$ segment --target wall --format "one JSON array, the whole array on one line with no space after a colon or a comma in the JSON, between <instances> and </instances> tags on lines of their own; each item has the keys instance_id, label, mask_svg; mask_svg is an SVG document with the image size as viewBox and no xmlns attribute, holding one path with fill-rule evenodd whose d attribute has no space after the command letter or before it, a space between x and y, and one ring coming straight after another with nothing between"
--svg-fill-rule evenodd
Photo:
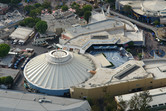
<instances>
[{"instance_id":1,"label":"wall","mask_svg":"<svg viewBox=\"0 0 166 111\"><path fill-rule=\"evenodd\" d=\"M62 89L60 90L56 89L58 90L54 89L53 90L41 88L34 85L28 82L29 86L33 89L37 90L38 91L41 93L48 94L48 95L61 96L65 96L65 94L69 93L69 89Z\"/></svg>"},{"instance_id":2,"label":"wall","mask_svg":"<svg viewBox=\"0 0 166 111\"><path fill-rule=\"evenodd\" d=\"M70 91L72 99L73 98L77 98L81 99L81 98L83 99L84 97L95 98L101 98L107 93L113 96L114 96L130 93L130 92L136 90L134 91L138 91L139 87L140 88L143 90L151 89L153 88L157 88L161 87L166 86L166 78L162 79L154 79L152 77L148 78L142 79L137 80L121 82L122 83L113 84L113 83L107 86L88 88L79 88L73 87L71 91Z\"/></svg>"}]
</instances>

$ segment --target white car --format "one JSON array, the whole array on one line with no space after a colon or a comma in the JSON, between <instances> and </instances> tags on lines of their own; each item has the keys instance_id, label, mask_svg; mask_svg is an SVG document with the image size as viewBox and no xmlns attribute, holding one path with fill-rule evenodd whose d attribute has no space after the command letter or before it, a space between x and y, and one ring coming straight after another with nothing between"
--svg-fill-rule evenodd
<instances>
[{"instance_id":1,"label":"white car","mask_svg":"<svg viewBox=\"0 0 166 111\"><path fill-rule=\"evenodd\" d=\"M18 40L14 39L16 40L13 40L13 43L14 45L17 44Z\"/></svg>"}]
</instances>

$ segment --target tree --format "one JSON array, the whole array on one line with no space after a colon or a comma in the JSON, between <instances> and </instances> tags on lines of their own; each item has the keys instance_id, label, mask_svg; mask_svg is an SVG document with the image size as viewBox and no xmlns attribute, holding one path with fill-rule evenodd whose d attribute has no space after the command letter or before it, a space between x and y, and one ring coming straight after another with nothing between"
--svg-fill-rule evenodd
<instances>
[{"instance_id":1,"label":"tree","mask_svg":"<svg viewBox=\"0 0 166 111\"><path fill-rule=\"evenodd\" d=\"M37 16L37 12L34 8L34 10L31 10L29 15L34 18Z\"/></svg>"},{"instance_id":2,"label":"tree","mask_svg":"<svg viewBox=\"0 0 166 111\"><path fill-rule=\"evenodd\" d=\"M92 11L92 6L90 5L84 5L83 8L84 12L91 11Z\"/></svg>"},{"instance_id":3,"label":"tree","mask_svg":"<svg viewBox=\"0 0 166 111\"><path fill-rule=\"evenodd\" d=\"M131 41L127 44L130 46L134 46L134 42L132 41Z\"/></svg>"},{"instance_id":4,"label":"tree","mask_svg":"<svg viewBox=\"0 0 166 111\"><path fill-rule=\"evenodd\" d=\"M19 25L24 26L26 26L24 21L20 21Z\"/></svg>"},{"instance_id":5,"label":"tree","mask_svg":"<svg viewBox=\"0 0 166 111\"><path fill-rule=\"evenodd\" d=\"M157 20L155 20L154 23L154 25L160 25L160 22Z\"/></svg>"},{"instance_id":6,"label":"tree","mask_svg":"<svg viewBox=\"0 0 166 111\"><path fill-rule=\"evenodd\" d=\"M98 99L94 99L88 98L87 99L92 109L92 111L100 111L100 104Z\"/></svg>"},{"instance_id":7,"label":"tree","mask_svg":"<svg viewBox=\"0 0 166 111\"><path fill-rule=\"evenodd\" d=\"M104 101L104 106L106 111L117 111L117 104L114 98L115 97L110 96L112 95L106 94L105 95L103 99Z\"/></svg>"},{"instance_id":8,"label":"tree","mask_svg":"<svg viewBox=\"0 0 166 111\"><path fill-rule=\"evenodd\" d=\"M131 15L132 13L132 7L128 5L124 5L123 10L126 14Z\"/></svg>"},{"instance_id":9,"label":"tree","mask_svg":"<svg viewBox=\"0 0 166 111\"><path fill-rule=\"evenodd\" d=\"M23 0L11 0L12 5L13 4L17 4L21 2Z\"/></svg>"},{"instance_id":10,"label":"tree","mask_svg":"<svg viewBox=\"0 0 166 111\"><path fill-rule=\"evenodd\" d=\"M91 16L91 12L90 11L86 11L84 14L84 18L87 22L88 24L89 20L90 16Z\"/></svg>"},{"instance_id":11,"label":"tree","mask_svg":"<svg viewBox=\"0 0 166 111\"><path fill-rule=\"evenodd\" d=\"M120 108L118 108L118 111L125 111L125 109L126 109L128 105L127 101L124 101L122 98L122 96L119 97L119 102Z\"/></svg>"},{"instance_id":12,"label":"tree","mask_svg":"<svg viewBox=\"0 0 166 111\"><path fill-rule=\"evenodd\" d=\"M48 27L47 24L48 23L44 21L40 21L38 22L37 22L35 26L36 30L43 34L44 33L45 33Z\"/></svg>"},{"instance_id":13,"label":"tree","mask_svg":"<svg viewBox=\"0 0 166 111\"><path fill-rule=\"evenodd\" d=\"M152 97L151 97L149 92L147 91L145 91L139 94L136 93L131 99L129 102L130 108L132 111L149 111L148 107L150 102L152 101Z\"/></svg>"},{"instance_id":14,"label":"tree","mask_svg":"<svg viewBox=\"0 0 166 111\"><path fill-rule=\"evenodd\" d=\"M36 3L35 2L34 7L37 8L41 7L41 4L40 3Z\"/></svg>"},{"instance_id":15,"label":"tree","mask_svg":"<svg viewBox=\"0 0 166 111\"><path fill-rule=\"evenodd\" d=\"M68 10L68 6L66 5L65 5L61 7L62 9L62 11L67 11Z\"/></svg>"},{"instance_id":16,"label":"tree","mask_svg":"<svg viewBox=\"0 0 166 111\"><path fill-rule=\"evenodd\" d=\"M34 27L37 22L41 21L41 19L39 18L35 18L29 17L27 18L26 18L22 21L20 23L21 26L27 26L31 28Z\"/></svg>"},{"instance_id":17,"label":"tree","mask_svg":"<svg viewBox=\"0 0 166 111\"><path fill-rule=\"evenodd\" d=\"M128 51L126 52L131 52L131 49L129 48L125 49Z\"/></svg>"},{"instance_id":18,"label":"tree","mask_svg":"<svg viewBox=\"0 0 166 111\"><path fill-rule=\"evenodd\" d=\"M43 8L41 7L35 9L37 14L40 15Z\"/></svg>"},{"instance_id":19,"label":"tree","mask_svg":"<svg viewBox=\"0 0 166 111\"><path fill-rule=\"evenodd\" d=\"M30 5L28 5L24 7L24 10L28 12L29 14L31 10L35 8L34 7Z\"/></svg>"},{"instance_id":20,"label":"tree","mask_svg":"<svg viewBox=\"0 0 166 111\"><path fill-rule=\"evenodd\" d=\"M111 4L115 4L115 0L106 0L107 2Z\"/></svg>"},{"instance_id":21,"label":"tree","mask_svg":"<svg viewBox=\"0 0 166 111\"><path fill-rule=\"evenodd\" d=\"M142 57L142 53L138 53L138 58L141 59Z\"/></svg>"},{"instance_id":22,"label":"tree","mask_svg":"<svg viewBox=\"0 0 166 111\"><path fill-rule=\"evenodd\" d=\"M74 1L71 5L71 8L76 9L76 10L80 8L80 5L75 2Z\"/></svg>"},{"instance_id":23,"label":"tree","mask_svg":"<svg viewBox=\"0 0 166 111\"><path fill-rule=\"evenodd\" d=\"M50 8L51 7L51 3L46 0L45 0L43 4L42 5L43 8Z\"/></svg>"},{"instance_id":24,"label":"tree","mask_svg":"<svg viewBox=\"0 0 166 111\"><path fill-rule=\"evenodd\" d=\"M1 77L1 84L5 84L5 81L6 77Z\"/></svg>"},{"instance_id":25,"label":"tree","mask_svg":"<svg viewBox=\"0 0 166 111\"><path fill-rule=\"evenodd\" d=\"M6 77L4 82L6 83L4 84L12 84L13 82L13 78L10 76L8 76Z\"/></svg>"},{"instance_id":26,"label":"tree","mask_svg":"<svg viewBox=\"0 0 166 111\"><path fill-rule=\"evenodd\" d=\"M25 26L31 27L31 28L35 26L35 19L31 17L27 17L29 18L25 18L24 21Z\"/></svg>"},{"instance_id":27,"label":"tree","mask_svg":"<svg viewBox=\"0 0 166 111\"><path fill-rule=\"evenodd\" d=\"M83 9L76 9L76 14L80 17L84 16L84 13Z\"/></svg>"},{"instance_id":28,"label":"tree","mask_svg":"<svg viewBox=\"0 0 166 111\"><path fill-rule=\"evenodd\" d=\"M7 44L2 43L4 44L0 44L0 57L3 57L7 55L10 49L10 46Z\"/></svg>"},{"instance_id":29,"label":"tree","mask_svg":"<svg viewBox=\"0 0 166 111\"><path fill-rule=\"evenodd\" d=\"M40 21L41 21L41 18L36 18L34 19L35 23L35 24Z\"/></svg>"},{"instance_id":30,"label":"tree","mask_svg":"<svg viewBox=\"0 0 166 111\"><path fill-rule=\"evenodd\" d=\"M11 0L0 0L0 3L4 3L8 4L11 3Z\"/></svg>"}]
</instances>

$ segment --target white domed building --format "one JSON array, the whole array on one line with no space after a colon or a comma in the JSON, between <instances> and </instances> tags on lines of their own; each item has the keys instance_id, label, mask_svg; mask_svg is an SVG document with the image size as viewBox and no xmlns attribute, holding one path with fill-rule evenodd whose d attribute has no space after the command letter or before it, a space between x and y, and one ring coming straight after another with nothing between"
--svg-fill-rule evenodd
<instances>
[{"instance_id":1,"label":"white domed building","mask_svg":"<svg viewBox=\"0 0 166 111\"><path fill-rule=\"evenodd\" d=\"M74 86L86 81L87 80L93 75L88 71L95 70L95 65L91 59L87 56L76 53L70 52L63 50L54 50L47 53L42 54L34 58L30 61L27 64L24 69L24 75L27 81L31 88L38 90L39 92L47 94L52 95L62 96L68 93L69 93L69 88L72 86Z\"/></svg>"}]
</instances>

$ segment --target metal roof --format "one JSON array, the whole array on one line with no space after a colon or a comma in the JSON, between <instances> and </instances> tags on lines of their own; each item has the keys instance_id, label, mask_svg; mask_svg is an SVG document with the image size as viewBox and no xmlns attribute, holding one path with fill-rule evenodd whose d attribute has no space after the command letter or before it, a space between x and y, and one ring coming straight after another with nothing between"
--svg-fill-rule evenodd
<instances>
[{"instance_id":1,"label":"metal roof","mask_svg":"<svg viewBox=\"0 0 166 111\"><path fill-rule=\"evenodd\" d=\"M27 40L29 36L33 31L33 29L25 27L19 27L9 36L13 39L26 40Z\"/></svg>"},{"instance_id":2,"label":"metal roof","mask_svg":"<svg viewBox=\"0 0 166 111\"><path fill-rule=\"evenodd\" d=\"M87 80L87 79L91 77L91 75L89 72L90 70L94 70L95 69L95 65L91 59L87 56L76 53L70 52L63 50L54 50L47 53L42 54L32 59L25 67L24 71L24 75L27 80L27 81L36 86L41 88L53 90L64 89L68 89L72 86L78 85L78 84L83 82Z\"/></svg>"},{"instance_id":3,"label":"metal roof","mask_svg":"<svg viewBox=\"0 0 166 111\"><path fill-rule=\"evenodd\" d=\"M16 77L19 72L19 70L8 68L0 68L0 77L3 77L10 76L14 78Z\"/></svg>"},{"instance_id":4,"label":"metal roof","mask_svg":"<svg viewBox=\"0 0 166 111\"><path fill-rule=\"evenodd\" d=\"M165 98L166 98L166 87L161 87L163 88L160 88L149 90L150 95L152 96L152 101L148 104L152 107L151 108L155 105L157 106L155 107L159 107L161 106L159 105L164 106L166 105L165 102L166 104L166 99L162 99ZM127 94L116 96L115 95L115 100L116 98L117 102L120 102L122 98L122 100L128 102L135 94L140 95L138 94L143 93L141 92L143 91L139 92Z\"/></svg>"},{"instance_id":5,"label":"metal roof","mask_svg":"<svg viewBox=\"0 0 166 111\"><path fill-rule=\"evenodd\" d=\"M0 111L90 111L90 106L87 101L80 100L76 99L66 98L51 96L44 95L40 94L28 93L18 91L4 90L0 89Z\"/></svg>"}]
</instances>

